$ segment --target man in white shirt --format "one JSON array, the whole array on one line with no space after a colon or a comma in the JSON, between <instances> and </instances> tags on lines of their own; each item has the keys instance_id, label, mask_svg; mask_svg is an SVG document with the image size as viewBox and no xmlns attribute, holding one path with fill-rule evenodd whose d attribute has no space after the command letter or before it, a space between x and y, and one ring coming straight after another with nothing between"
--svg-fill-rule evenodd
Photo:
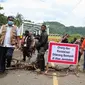
<instances>
[{"instance_id":1,"label":"man in white shirt","mask_svg":"<svg viewBox=\"0 0 85 85\"><path fill-rule=\"evenodd\" d=\"M7 20L8 20L8 23L7 24L2 26L0 30L0 72L4 72L5 70L5 65L8 67L10 67L12 58L12 56L15 46L18 46L19 44L19 38L20 34L17 27L15 26L13 21L14 19L14 17L10 16L9 16ZM7 59L7 63L6 65L6 61Z\"/></svg>"}]
</instances>

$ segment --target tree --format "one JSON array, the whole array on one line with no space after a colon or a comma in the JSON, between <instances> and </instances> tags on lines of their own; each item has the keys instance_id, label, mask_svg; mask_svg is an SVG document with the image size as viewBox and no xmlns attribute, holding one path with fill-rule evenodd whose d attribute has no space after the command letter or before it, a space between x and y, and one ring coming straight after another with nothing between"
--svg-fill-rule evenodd
<instances>
[{"instance_id":1,"label":"tree","mask_svg":"<svg viewBox=\"0 0 85 85\"><path fill-rule=\"evenodd\" d=\"M83 36L79 34L71 34L69 38L68 37L69 42L72 42L74 39L75 38L79 39Z\"/></svg>"},{"instance_id":2,"label":"tree","mask_svg":"<svg viewBox=\"0 0 85 85\"><path fill-rule=\"evenodd\" d=\"M5 15L0 13L0 26L7 23L7 17ZM0 6L0 10L2 10L4 8Z\"/></svg>"},{"instance_id":3,"label":"tree","mask_svg":"<svg viewBox=\"0 0 85 85\"><path fill-rule=\"evenodd\" d=\"M7 18L4 14L0 14L0 26L7 23Z\"/></svg>"},{"instance_id":4,"label":"tree","mask_svg":"<svg viewBox=\"0 0 85 85\"><path fill-rule=\"evenodd\" d=\"M14 21L17 26L20 27L21 26L23 21L23 17L22 14L17 13L17 14Z\"/></svg>"},{"instance_id":5,"label":"tree","mask_svg":"<svg viewBox=\"0 0 85 85\"><path fill-rule=\"evenodd\" d=\"M2 10L4 8L0 6L0 10Z\"/></svg>"}]
</instances>

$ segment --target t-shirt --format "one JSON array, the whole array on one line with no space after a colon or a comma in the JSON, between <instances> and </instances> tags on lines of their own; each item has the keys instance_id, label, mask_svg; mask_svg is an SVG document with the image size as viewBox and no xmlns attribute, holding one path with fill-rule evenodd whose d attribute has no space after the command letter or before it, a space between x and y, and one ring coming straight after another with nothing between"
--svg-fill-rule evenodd
<instances>
[{"instance_id":1,"label":"t-shirt","mask_svg":"<svg viewBox=\"0 0 85 85\"><path fill-rule=\"evenodd\" d=\"M4 41L3 46L6 47L13 47L15 46L11 45L10 40L10 34L12 33L10 33L12 29L12 27L7 26L7 29ZM17 36L20 36L20 32L18 28L16 28L16 32ZM0 32L1 34L1 29Z\"/></svg>"},{"instance_id":2,"label":"t-shirt","mask_svg":"<svg viewBox=\"0 0 85 85\"><path fill-rule=\"evenodd\" d=\"M62 39L62 43L68 43L68 39L67 38L63 40Z\"/></svg>"}]
</instances>

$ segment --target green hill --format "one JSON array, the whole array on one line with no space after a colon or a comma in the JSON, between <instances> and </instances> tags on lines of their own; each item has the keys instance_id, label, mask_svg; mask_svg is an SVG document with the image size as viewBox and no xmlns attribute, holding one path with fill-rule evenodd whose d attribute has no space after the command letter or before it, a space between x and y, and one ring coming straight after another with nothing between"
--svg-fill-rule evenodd
<instances>
[{"instance_id":1,"label":"green hill","mask_svg":"<svg viewBox=\"0 0 85 85\"><path fill-rule=\"evenodd\" d=\"M85 27L75 27L73 26L67 27L64 25L58 22L44 22L44 24L49 25L49 29L50 33L57 34L66 34L64 33L73 34L78 34L85 35Z\"/></svg>"}]
</instances>

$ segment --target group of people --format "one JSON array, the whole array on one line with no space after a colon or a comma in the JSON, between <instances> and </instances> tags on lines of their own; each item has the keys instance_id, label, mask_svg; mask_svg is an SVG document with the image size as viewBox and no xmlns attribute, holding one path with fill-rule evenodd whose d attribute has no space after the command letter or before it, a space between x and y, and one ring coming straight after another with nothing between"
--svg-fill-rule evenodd
<instances>
[{"instance_id":1,"label":"group of people","mask_svg":"<svg viewBox=\"0 0 85 85\"><path fill-rule=\"evenodd\" d=\"M69 35L67 34L65 34L62 38L60 42L62 43L66 43L77 44L79 45L79 51L78 58L78 62L79 64L82 54L84 54L84 58L83 71L85 71L85 38L83 37L82 37L79 39L76 38L76 36L72 42L70 42L68 41Z\"/></svg>"},{"instance_id":2,"label":"group of people","mask_svg":"<svg viewBox=\"0 0 85 85\"><path fill-rule=\"evenodd\" d=\"M48 48L48 36L46 30L46 26L44 25L41 26L41 35L39 36L33 36L33 34L27 30L25 32L25 34L24 34L22 39L20 39L20 33L18 28L14 23L14 17L12 16L8 16L7 21L8 21L6 25L2 25L1 29L0 30L0 73L4 73L6 69L6 68L10 68L11 67L11 63L14 50L16 47L19 48L21 48L23 53L23 57L22 61L26 62L24 61L26 61L26 56L30 59L32 55L32 51L33 52L35 51L35 47L36 48L38 52L37 53L37 57L36 62L37 60L36 64L37 62L38 69L40 69L40 71L44 71L45 69L45 61L44 56L45 52Z\"/></svg>"},{"instance_id":3,"label":"group of people","mask_svg":"<svg viewBox=\"0 0 85 85\"><path fill-rule=\"evenodd\" d=\"M11 65L12 58L14 50L16 47L19 48L21 48L23 53L23 57L22 61L24 61L25 63L26 59L26 55L29 59L32 57L32 53L36 51L34 50L37 49L37 58L36 60L37 66L40 71L44 71L45 69L45 61L44 57L45 53L48 48L48 36L46 30L46 26L44 25L41 26L41 35L36 36L32 34L32 33L27 30L25 32L25 34L24 34L22 39L20 39L20 35L18 27L15 25L14 24L14 17L12 16L8 16L7 21L9 22L5 25L2 25L1 29L0 30L0 73L4 73L7 67L8 69ZM85 38L82 37L81 39L74 38L74 40L70 43L74 44L78 44L79 46L79 52L78 63L80 60L81 56L83 53L84 51L84 63L83 70L85 70ZM65 34L62 38L60 42L63 43L69 43L68 40L69 35L67 34Z\"/></svg>"},{"instance_id":4,"label":"group of people","mask_svg":"<svg viewBox=\"0 0 85 85\"><path fill-rule=\"evenodd\" d=\"M45 61L44 56L45 52L48 48L48 36L46 31L46 27L47 26L43 25L42 24L41 29L42 32L40 36L39 35L35 36L34 36L27 30L25 31L25 35L24 35L22 40L21 43L23 54L23 60L21 61L26 61L26 55L29 59L29 62L31 57L32 57L32 53L34 53L36 48L37 52L38 52L36 61L38 61L36 63L38 67L39 70L40 68L40 71L44 71L45 69Z\"/></svg>"}]
</instances>

